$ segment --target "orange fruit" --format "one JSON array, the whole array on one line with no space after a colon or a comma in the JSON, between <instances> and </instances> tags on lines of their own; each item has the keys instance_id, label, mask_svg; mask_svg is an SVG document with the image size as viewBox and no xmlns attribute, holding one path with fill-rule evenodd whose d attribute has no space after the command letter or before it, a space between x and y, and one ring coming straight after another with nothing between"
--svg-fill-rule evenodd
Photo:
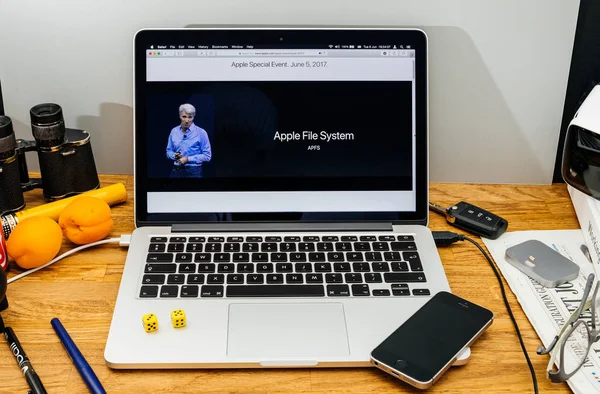
<instances>
[{"instance_id":1,"label":"orange fruit","mask_svg":"<svg viewBox=\"0 0 600 394\"><path fill-rule=\"evenodd\" d=\"M11 233L6 243L7 251L8 255L22 268L27 269L38 267L49 262L56 256L60 249L62 242L62 234L60 226L53 220L47 217L32 217L24 220L17 225Z\"/></svg>"},{"instance_id":2,"label":"orange fruit","mask_svg":"<svg viewBox=\"0 0 600 394\"><path fill-rule=\"evenodd\" d=\"M111 232L113 223L111 216L111 210L109 205L104 200L94 197L82 195L74 200L66 206L59 216L58 222L64 235L72 242L76 244L88 244L103 239Z\"/></svg>"}]
</instances>

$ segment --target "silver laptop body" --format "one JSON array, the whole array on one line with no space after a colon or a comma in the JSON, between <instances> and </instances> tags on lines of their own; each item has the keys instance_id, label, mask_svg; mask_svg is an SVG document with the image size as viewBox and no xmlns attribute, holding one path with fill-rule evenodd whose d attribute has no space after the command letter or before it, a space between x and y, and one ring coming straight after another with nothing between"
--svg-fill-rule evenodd
<instances>
[{"instance_id":1,"label":"silver laptop body","mask_svg":"<svg viewBox=\"0 0 600 394\"><path fill-rule=\"evenodd\" d=\"M184 368L335 367L368 366L370 352L434 294L450 288L428 227L427 112L427 40L423 31L412 29L150 29L137 32L134 42L135 118L135 228L127 256L105 350L106 365L119 369ZM158 320L158 330L147 333L141 317L152 313ZM175 327L170 316L173 310L185 311L185 327Z\"/></svg>"}]
</instances>

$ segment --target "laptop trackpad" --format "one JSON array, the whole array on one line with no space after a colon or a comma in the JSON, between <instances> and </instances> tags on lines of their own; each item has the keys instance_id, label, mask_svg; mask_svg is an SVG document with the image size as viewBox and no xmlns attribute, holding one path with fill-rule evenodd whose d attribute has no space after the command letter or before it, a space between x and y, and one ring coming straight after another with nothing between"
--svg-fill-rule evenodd
<instances>
[{"instance_id":1,"label":"laptop trackpad","mask_svg":"<svg viewBox=\"0 0 600 394\"><path fill-rule=\"evenodd\" d=\"M316 303L312 304L231 304L229 311L228 344L227 356L257 359L267 366L272 359L283 360L297 359L314 360L325 357L340 357L349 355L349 347L343 305L338 303Z\"/></svg>"}]
</instances>

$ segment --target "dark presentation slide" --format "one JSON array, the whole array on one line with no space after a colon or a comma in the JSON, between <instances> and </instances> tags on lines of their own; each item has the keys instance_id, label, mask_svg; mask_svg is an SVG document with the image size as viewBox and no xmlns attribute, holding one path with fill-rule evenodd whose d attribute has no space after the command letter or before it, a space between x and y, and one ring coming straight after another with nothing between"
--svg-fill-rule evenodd
<instances>
[{"instance_id":1,"label":"dark presentation slide","mask_svg":"<svg viewBox=\"0 0 600 394\"><path fill-rule=\"evenodd\" d=\"M169 136L173 128L182 124L177 110L181 104L191 103L197 111L192 123L205 131L210 143L211 153L210 161L202 163L202 181L223 178L378 178L395 177L402 180L408 190L412 185L412 82L336 81L253 81L249 82L182 82L154 83L148 85L147 114L148 178L168 178L174 162L166 157L166 150Z\"/></svg>"}]
</instances>

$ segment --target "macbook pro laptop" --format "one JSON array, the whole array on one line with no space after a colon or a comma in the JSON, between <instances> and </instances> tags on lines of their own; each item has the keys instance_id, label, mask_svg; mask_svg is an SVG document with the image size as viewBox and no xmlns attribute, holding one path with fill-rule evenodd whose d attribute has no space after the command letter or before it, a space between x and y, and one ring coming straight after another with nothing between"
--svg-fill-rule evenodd
<instances>
[{"instance_id":1,"label":"macbook pro laptop","mask_svg":"<svg viewBox=\"0 0 600 394\"><path fill-rule=\"evenodd\" d=\"M436 293L450 288L428 227L428 67L426 34L418 29L203 28L197 29L148 29L137 32L134 41L135 230L129 247L105 350L106 364L113 368L231 368L369 366L369 352ZM150 312L158 318L158 331L145 332L141 317ZM171 311L182 309L186 315L186 326L175 328L171 323Z\"/></svg>"}]
</instances>

